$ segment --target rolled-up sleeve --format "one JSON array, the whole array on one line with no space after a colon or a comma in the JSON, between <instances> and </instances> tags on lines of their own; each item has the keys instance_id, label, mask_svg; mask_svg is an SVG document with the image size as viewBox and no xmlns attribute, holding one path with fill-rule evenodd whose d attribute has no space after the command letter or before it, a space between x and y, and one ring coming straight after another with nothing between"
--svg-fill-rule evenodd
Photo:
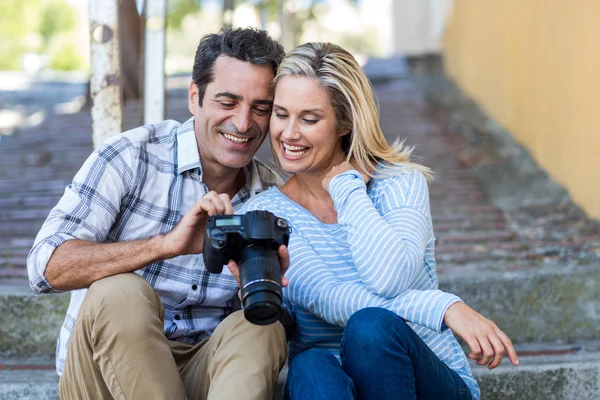
<instances>
[{"instance_id":1,"label":"rolled-up sleeve","mask_svg":"<svg viewBox=\"0 0 600 400\"><path fill-rule=\"evenodd\" d=\"M105 143L88 158L65 191L58 203L51 211L36 238L33 246L28 255L27 266L30 286L36 294L60 292L49 283L45 276L46 267L56 248L68 240L75 239L91 241L99 243L104 242L120 211L121 201L131 189L134 174L132 143L124 138L116 137Z\"/></svg>"}]
</instances>

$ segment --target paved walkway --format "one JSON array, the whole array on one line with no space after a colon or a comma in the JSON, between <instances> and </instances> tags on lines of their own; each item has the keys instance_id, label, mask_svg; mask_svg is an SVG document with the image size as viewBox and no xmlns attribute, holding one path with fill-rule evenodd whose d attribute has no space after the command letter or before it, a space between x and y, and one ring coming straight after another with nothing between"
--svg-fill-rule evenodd
<instances>
[{"instance_id":1,"label":"paved walkway","mask_svg":"<svg viewBox=\"0 0 600 400\"><path fill-rule=\"evenodd\" d=\"M420 91L411 80L406 79L407 71L398 59L370 63L366 70L372 78L380 102L382 126L389 140L399 137L405 138L408 145L415 146L416 161L431 167L435 173L435 179L431 187L431 206L437 240L437 256L440 274L451 273L456 270L477 272L534 268L540 264L563 261L587 263L597 261L600 254L599 245L596 253L590 252L590 240L600 244L600 234L594 231L595 237L563 236L554 241L552 235L528 236L514 229L505 215L486 198L464 162L464 152L467 146L463 138L450 132L434 110L425 101ZM39 125L4 137L0 145L0 283L21 285L26 279L25 259L36 233L51 208L57 201L79 167L92 150L89 109L73 114L51 115ZM181 121L188 118L185 89L173 89L169 92L167 117ZM126 128L138 126L138 104L130 103L126 107ZM568 222L570 227L575 226L583 227L590 222L573 216ZM585 257L578 261L572 254L584 251L584 240L587 251ZM271 156L264 145L258 157L265 160Z\"/></svg>"}]
</instances>

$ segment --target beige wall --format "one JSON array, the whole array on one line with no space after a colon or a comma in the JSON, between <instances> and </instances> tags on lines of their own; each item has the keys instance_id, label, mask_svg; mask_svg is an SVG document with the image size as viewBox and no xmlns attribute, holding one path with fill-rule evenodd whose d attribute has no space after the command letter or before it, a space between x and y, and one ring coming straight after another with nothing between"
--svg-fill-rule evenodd
<instances>
[{"instance_id":1,"label":"beige wall","mask_svg":"<svg viewBox=\"0 0 600 400\"><path fill-rule=\"evenodd\" d=\"M557 181L566 187L574 200L592 217L600 219L600 0L455 0L453 13L449 21L444 40L444 54L447 73L492 116L514 135L517 140L528 148L539 163Z\"/></svg>"}]
</instances>

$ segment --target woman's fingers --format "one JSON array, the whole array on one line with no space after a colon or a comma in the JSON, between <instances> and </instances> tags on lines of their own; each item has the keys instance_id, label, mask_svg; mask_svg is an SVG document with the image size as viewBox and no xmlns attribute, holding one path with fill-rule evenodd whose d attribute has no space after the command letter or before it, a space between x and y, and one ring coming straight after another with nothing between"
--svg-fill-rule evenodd
<instances>
[{"instance_id":1,"label":"woman's fingers","mask_svg":"<svg viewBox=\"0 0 600 400\"><path fill-rule=\"evenodd\" d=\"M467 337L463 338L469 347L471 351L468 355L468 359L469 358L473 360L478 360L480 359L482 355L481 348L479 344L479 343L475 337L470 337L466 338Z\"/></svg>"},{"instance_id":2,"label":"woman's fingers","mask_svg":"<svg viewBox=\"0 0 600 400\"><path fill-rule=\"evenodd\" d=\"M505 353L505 348L500 339L497 335L496 332L492 332L488 337L489 340L492 346L494 351L494 355L492 361L489 363L488 368L489 370L496 368L500 364Z\"/></svg>"},{"instance_id":3,"label":"woman's fingers","mask_svg":"<svg viewBox=\"0 0 600 400\"><path fill-rule=\"evenodd\" d=\"M502 342L506 350L506 352L512 364L516 366L519 365L519 362L517 353L510 338L501 330L496 326L495 331L499 338Z\"/></svg>"},{"instance_id":4,"label":"woman's fingers","mask_svg":"<svg viewBox=\"0 0 600 400\"><path fill-rule=\"evenodd\" d=\"M479 365L488 365L494 355L494 350L487 337L487 335L479 333L477 339L480 345L482 351L482 355L476 363Z\"/></svg>"}]
</instances>

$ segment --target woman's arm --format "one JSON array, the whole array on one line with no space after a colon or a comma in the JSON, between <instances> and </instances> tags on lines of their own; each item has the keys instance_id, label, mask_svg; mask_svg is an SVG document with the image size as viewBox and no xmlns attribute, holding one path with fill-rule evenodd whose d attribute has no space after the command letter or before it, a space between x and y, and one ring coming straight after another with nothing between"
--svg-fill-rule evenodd
<instances>
[{"instance_id":1,"label":"woman's arm","mask_svg":"<svg viewBox=\"0 0 600 400\"><path fill-rule=\"evenodd\" d=\"M421 290L407 289L398 295L390 299L377 295L370 290L361 282L342 282L305 240L294 234L290 243L291 265L287 275L290 283L285 293L291 302L306 309L315 315L333 325L344 326L353 313L367 307L378 307L390 310L406 320L426 327L437 332L442 332L444 314L449 306L461 300L457 296L437 290Z\"/></svg>"},{"instance_id":2,"label":"woman's arm","mask_svg":"<svg viewBox=\"0 0 600 400\"><path fill-rule=\"evenodd\" d=\"M409 288L423 264L425 249L432 236L431 219L429 215L429 199L427 183L425 177L417 171L389 178L379 198L386 213L381 215L366 192L366 185L361 175L356 170L348 170L332 178L328 188L338 215L338 221L346 230L356 268L366 287L376 294L389 299L394 298Z\"/></svg>"}]
</instances>

